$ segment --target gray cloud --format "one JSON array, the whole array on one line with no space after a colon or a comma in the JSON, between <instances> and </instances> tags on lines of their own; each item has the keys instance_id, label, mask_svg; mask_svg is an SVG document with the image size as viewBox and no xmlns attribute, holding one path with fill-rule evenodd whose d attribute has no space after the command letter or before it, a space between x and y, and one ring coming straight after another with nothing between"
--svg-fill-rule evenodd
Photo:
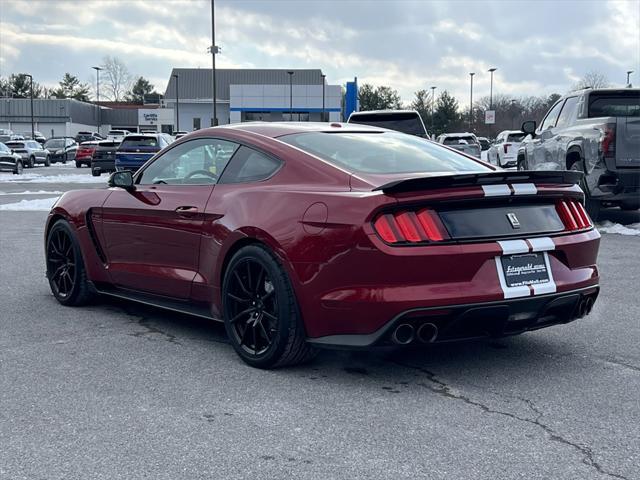
<instances>
[{"instance_id":1,"label":"gray cloud","mask_svg":"<svg viewBox=\"0 0 640 480\"><path fill-rule=\"evenodd\" d=\"M640 1L487 1L304 1L216 0L216 43L224 48L218 64L229 67L298 68L322 68L332 83L341 83L358 75L360 82L394 85L408 102L415 90L435 85L455 93L463 104L468 101L468 72L475 71L475 96L488 94L489 82L488 67L497 66L494 92L512 95L546 94L566 91L575 80L590 70L601 71L617 84L623 83L627 69L640 71ZM106 54L122 58L133 73L149 78L162 90L172 67L209 67L211 61L205 50L210 43L209 1L153 1L35 2L4 0L0 13L0 75L21 71L31 72L43 84L55 84L67 70L85 80L93 79L91 68Z\"/></svg>"}]
</instances>

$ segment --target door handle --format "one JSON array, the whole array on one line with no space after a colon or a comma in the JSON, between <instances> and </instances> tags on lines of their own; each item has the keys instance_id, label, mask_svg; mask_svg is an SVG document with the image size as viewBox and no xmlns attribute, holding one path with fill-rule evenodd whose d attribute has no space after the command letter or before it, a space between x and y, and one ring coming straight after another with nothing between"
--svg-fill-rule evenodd
<instances>
[{"instance_id":1,"label":"door handle","mask_svg":"<svg viewBox=\"0 0 640 480\"><path fill-rule=\"evenodd\" d=\"M180 206L175 209L175 211L180 217L189 218L194 216L198 214L198 208L194 206Z\"/></svg>"}]
</instances>

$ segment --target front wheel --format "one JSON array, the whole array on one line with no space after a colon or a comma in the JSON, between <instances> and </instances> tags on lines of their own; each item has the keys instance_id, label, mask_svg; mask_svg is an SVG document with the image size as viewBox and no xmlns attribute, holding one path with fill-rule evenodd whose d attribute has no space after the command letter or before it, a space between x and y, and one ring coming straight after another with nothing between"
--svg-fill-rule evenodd
<instances>
[{"instance_id":1,"label":"front wheel","mask_svg":"<svg viewBox=\"0 0 640 480\"><path fill-rule=\"evenodd\" d=\"M82 167L82 163L77 161L75 163L76 168L80 168Z\"/></svg>"},{"instance_id":2,"label":"front wheel","mask_svg":"<svg viewBox=\"0 0 640 480\"><path fill-rule=\"evenodd\" d=\"M49 167L51 165L50 158L48 155L45 157L45 161L44 165L45 167Z\"/></svg>"},{"instance_id":3,"label":"front wheel","mask_svg":"<svg viewBox=\"0 0 640 480\"><path fill-rule=\"evenodd\" d=\"M47 237L46 244L46 273L52 293L59 303L68 306L75 306L85 304L90 300L92 295L89 285L82 255L75 233L67 221L60 220L53 225Z\"/></svg>"},{"instance_id":4,"label":"front wheel","mask_svg":"<svg viewBox=\"0 0 640 480\"><path fill-rule=\"evenodd\" d=\"M30 157L29 162L29 168L34 168L35 166L35 157L31 156L33 157Z\"/></svg>"},{"instance_id":5,"label":"front wheel","mask_svg":"<svg viewBox=\"0 0 640 480\"><path fill-rule=\"evenodd\" d=\"M21 175L23 172L23 165L21 161L16 162L16 166L13 172L13 174L17 175Z\"/></svg>"},{"instance_id":6,"label":"front wheel","mask_svg":"<svg viewBox=\"0 0 640 480\"><path fill-rule=\"evenodd\" d=\"M529 169L527 160L526 159L524 156L519 156L517 162L517 170L520 171L524 171Z\"/></svg>"},{"instance_id":7,"label":"front wheel","mask_svg":"<svg viewBox=\"0 0 640 480\"><path fill-rule=\"evenodd\" d=\"M246 363L254 367L266 369L297 364L310 360L315 354L315 350L305 341L305 332L295 296L287 274L273 254L261 245L250 245L239 250L230 261L224 277L222 296L225 328L235 351Z\"/></svg>"}]
</instances>

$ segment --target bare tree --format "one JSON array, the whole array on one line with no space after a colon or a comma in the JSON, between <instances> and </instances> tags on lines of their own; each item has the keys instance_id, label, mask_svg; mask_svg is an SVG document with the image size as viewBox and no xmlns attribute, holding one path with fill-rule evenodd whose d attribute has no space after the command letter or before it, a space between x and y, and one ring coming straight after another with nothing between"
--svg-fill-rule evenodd
<instances>
[{"instance_id":1,"label":"bare tree","mask_svg":"<svg viewBox=\"0 0 640 480\"><path fill-rule=\"evenodd\" d=\"M576 90L587 88L589 87L594 88L605 88L611 86L611 85L607 77L603 73L596 71L589 71L577 82L573 85L573 89Z\"/></svg>"},{"instance_id":2,"label":"bare tree","mask_svg":"<svg viewBox=\"0 0 640 480\"><path fill-rule=\"evenodd\" d=\"M106 56L103 58L102 71L100 72L101 86L101 98L105 98L112 101L122 101L126 93L129 91L132 77L124 62L116 57Z\"/></svg>"}]
</instances>

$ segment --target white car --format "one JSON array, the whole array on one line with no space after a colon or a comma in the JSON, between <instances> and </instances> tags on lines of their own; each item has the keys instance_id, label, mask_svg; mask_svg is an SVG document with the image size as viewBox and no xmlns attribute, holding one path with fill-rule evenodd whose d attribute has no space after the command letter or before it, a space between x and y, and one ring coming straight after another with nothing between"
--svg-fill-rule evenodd
<instances>
[{"instance_id":1,"label":"white car","mask_svg":"<svg viewBox=\"0 0 640 480\"><path fill-rule=\"evenodd\" d=\"M517 167L517 154L520 144L526 135L525 133L519 130L507 130L501 132L496 138L495 142L488 151L487 157L489 162L490 163L502 168L513 168Z\"/></svg>"},{"instance_id":2,"label":"white car","mask_svg":"<svg viewBox=\"0 0 640 480\"><path fill-rule=\"evenodd\" d=\"M125 130L110 130L107 135L106 141L107 140L114 142L120 143L124 140L125 136L129 135L130 133L129 131Z\"/></svg>"},{"instance_id":3,"label":"white car","mask_svg":"<svg viewBox=\"0 0 640 480\"><path fill-rule=\"evenodd\" d=\"M460 151L466 154L481 159L481 146L475 134L467 132L462 133L445 133L437 137L436 142L440 143Z\"/></svg>"}]
</instances>

